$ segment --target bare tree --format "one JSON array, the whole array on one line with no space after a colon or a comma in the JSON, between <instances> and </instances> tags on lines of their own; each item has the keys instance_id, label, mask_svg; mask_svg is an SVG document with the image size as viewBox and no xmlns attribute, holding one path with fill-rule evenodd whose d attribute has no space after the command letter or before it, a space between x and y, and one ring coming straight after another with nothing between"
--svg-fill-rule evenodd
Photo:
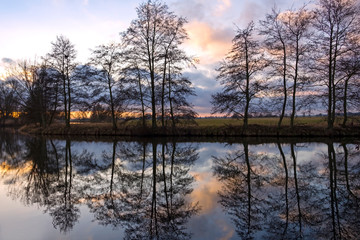
<instances>
[{"instance_id":1,"label":"bare tree","mask_svg":"<svg viewBox=\"0 0 360 240\"><path fill-rule=\"evenodd\" d=\"M282 12L274 8L271 13L267 15L265 20L260 22L262 26L259 34L266 35L265 44L272 58L273 73L270 75L282 77L282 83L283 101L281 115L277 126L280 127L285 114L288 96L288 93L291 87L289 86L290 78L293 82L292 87L292 109L291 113L290 126L294 127L294 120L296 112L296 95L298 88L299 80L305 80L306 76L300 68L307 52L309 52L309 44L307 40L311 34L309 30L313 15L304 6L298 10L290 10Z\"/></svg>"},{"instance_id":2,"label":"bare tree","mask_svg":"<svg viewBox=\"0 0 360 240\"><path fill-rule=\"evenodd\" d=\"M184 40L188 39L188 37L183 24L187 23L186 19L181 17L177 17L172 14L166 19L165 27L166 25L165 32L166 34L163 43L162 55L163 59L163 64L162 71L163 73L161 87L161 115L162 127L166 126L165 125L165 101L166 95L165 91L167 84L166 85L167 79L169 83L169 78L167 72L171 73L171 69L167 70L167 68L170 68L171 60L173 64L176 61L185 61L189 58L183 53L181 58L175 58L171 56L174 56L174 48L182 44ZM170 89L168 89L169 93L170 95Z\"/></svg>"},{"instance_id":3,"label":"bare tree","mask_svg":"<svg viewBox=\"0 0 360 240\"><path fill-rule=\"evenodd\" d=\"M52 44L52 48L51 52L47 55L51 68L52 68L59 72L61 78L62 84L62 93L64 108L66 126L70 127L71 110L72 102L71 91L72 93L72 81L71 74L74 72L77 65L75 61L76 57L76 51L74 46L69 39L61 35L62 36L57 36L56 41L51 43Z\"/></svg>"},{"instance_id":4,"label":"bare tree","mask_svg":"<svg viewBox=\"0 0 360 240\"><path fill-rule=\"evenodd\" d=\"M137 11L138 18L133 20L129 28L122 35L129 51L137 53L136 68L148 71L149 77L149 83L151 104L152 120L152 128L154 131L157 127L156 117L158 104L160 103L162 126L165 125L165 102L167 94L166 92L168 73L169 54L171 49L180 45L187 37L184 26L186 19L177 16L172 12L170 12L167 5L159 1L150 1L150 0L138 6Z\"/></svg>"},{"instance_id":5,"label":"bare tree","mask_svg":"<svg viewBox=\"0 0 360 240\"><path fill-rule=\"evenodd\" d=\"M37 122L44 127L49 123L51 123L47 115L51 112L50 108L53 107L56 88L53 83L55 78L52 71L48 68L46 61L39 64L35 61L23 60L9 68L9 76L7 80L7 85L11 90L13 100L19 106L18 110L22 111L23 118L28 122Z\"/></svg>"},{"instance_id":6,"label":"bare tree","mask_svg":"<svg viewBox=\"0 0 360 240\"><path fill-rule=\"evenodd\" d=\"M150 85L149 80L150 76L148 72L145 67L141 65L141 55L137 52L132 49L127 49L124 53L124 64L123 69L125 77L126 83L130 86L129 91L129 98L132 102L132 111L140 112L141 114L142 127L146 127L146 113L150 108L149 103L151 106L151 98Z\"/></svg>"},{"instance_id":7,"label":"bare tree","mask_svg":"<svg viewBox=\"0 0 360 240\"><path fill-rule=\"evenodd\" d=\"M337 98L338 100L337 89L341 81L341 74L339 71L339 60L347 51L346 44L351 32L356 32L358 23L358 19L360 15L358 2L354 0L319 0L319 5L316 11L316 19L314 25L317 31L314 42L319 51L315 53L315 60L313 68L318 74L319 80L323 80L326 75L326 79L324 82L327 88L326 96L327 98L327 115L328 128L332 129L335 121Z\"/></svg>"},{"instance_id":8,"label":"bare tree","mask_svg":"<svg viewBox=\"0 0 360 240\"><path fill-rule=\"evenodd\" d=\"M345 127L348 120L349 105L353 104L354 105L358 104L356 95L358 94L358 86L356 86L356 82L360 75L360 55L359 57L360 46L359 42L360 38L360 27L359 31L350 33L351 37L348 39L348 43L346 45L347 50L345 54L339 59L339 72L341 73L342 83L340 87L341 92L340 96L342 103L342 111L344 116L342 126Z\"/></svg>"},{"instance_id":9,"label":"bare tree","mask_svg":"<svg viewBox=\"0 0 360 240\"><path fill-rule=\"evenodd\" d=\"M167 115L170 115L172 126L174 129L178 119L186 119L191 122L198 114L193 110L193 106L189 102L187 98L189 96L196 96L195 92L193 88L190 80L182 75L183 69L189 66L195 67L195 59L188 57L185 52L180 49L174 47L168 52L167 69L168 72L166 76L167 93L164 99L167 99L168 105L168 111Z\"/></svg>"},{"instance_id":10,"label":"bare tree","mask_svg":"<svg viewBox=\"0 0 360 240\"><path fill-rule=\"evenodd\" d=\"M310 46L308 40L311 35L310 28L314 15L304 7L294 11L290 10L282 15L282 19L287 29L289 36L289 46L291 53L290 57L291 61L291 71L290 75L293 81L292 92L292 109L290 122L290 126L293 128L296 111L296 94L298 89L299 81L305 82L307 78L306 74L300 69L302 65L304 65L305 58L310 50Z\"/></svg>"},{"instance_id":11,"label":"bare tree","mask_svg":"<svg viewBox=\"0 0 360 240\"><path fill-rule=\"evenodd\" d=\"M217 78L224 87L223 91L212 96L213 113L226 113L227 115L234 114L243 116L243 129L245 130L248 125L249 111L251 100L260 96L263 89L262 83L256 76L266 65L260 50L258 41L253 38L254 28L254 23L252 22L244 29L238 29L236 35L233 40L232 50L228 54L218 70L219 74Z\"/></svg>"},{"instance_id":12,"label":"bare tree","mask_svg":"<svg viewBox=\"0 0 360 240\"><path fill-rule=\"evenodd\" d=\"M120 44L112 43L111 44L98 46L95 50L92 51L92 56L89 63L100 69L101 76L98 76L98 80L96 86L96 92L101 95L100 93L106 90L108 96L105 97L106 101L110 106L112 119L113 129L115 130L117 129L116 120L115 106L114 91L116 87L115 85L119 82L121 70L120 67L122 54Z\"/></svg>"},{"instance_id":13,"label":"bare tree","mask_svg":"<svg viewBox=\"0 0 360 240\"><path fill-rule=\"evenodd\" d=\"M14 90L10 87L8 82L0 80L0 115L1 125L5 127L5 124L6 120L12 116L13 112L15 112L17 108L17 101L16 96Z\"/></svg>"},{"instance_id":14,"label":"bare tree","mask_svg":"<svg viewBox=\"0 0 360 240\"><path fill-rule=\"evenodd\" d=\"M288 34L287 30L283 21L279 18L280 12L274 8L273 8L271 13L266 15L266 19L260 22L262 28L260 30L260 34L266 36L264 43L272 57L272 66L274 70L272 74L276 77L280 75L282 79L282 84L283 100L281 113L278 124L279 129L285 114L287 102L288 94L287 82L288 80L288 45Z\"/></svg>"}]
</instances>

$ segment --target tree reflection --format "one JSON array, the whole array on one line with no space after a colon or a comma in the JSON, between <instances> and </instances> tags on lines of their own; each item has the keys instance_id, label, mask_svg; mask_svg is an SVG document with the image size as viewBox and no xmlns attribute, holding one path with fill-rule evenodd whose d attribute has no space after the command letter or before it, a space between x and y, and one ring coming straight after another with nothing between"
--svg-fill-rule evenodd
<instances>
[{"instance_id":1,"label":"tree reflection","mask_svg":"<svg viewBox=\"0 0 360 240\"><path fill-rule=\"evenodd\" d=\"M175 143L170 144L153 142L152 144L142 143L137 143L119 144L119 149L116 155L117 159L113 161L111 173L108 177L110 186L107 194L99 194L96 198L89 201L89 206L97 219L101 224L110 225L114 227L123 226L125 229L125 239L141 239L145 238L156 239L187 239L191 237L186 231L185 225L188 219L198 211L198 205L187 202L186 197L192 190L191 186L194 180L193 176L189 174L190 167L198 157L196 149L191 146L180 147ZM103 183L106 179L100 177L108 175L100 171L95 179L100 179ZM117 186L115 190L112 185ZM113 151L113 160L115 155Z\"/></svg>"},{"instance_id":2,"label":"tree reflection","mask_svg":"<svg viewBox=\"0 0 360 240\"><path fill-rule=\"evenodd\" d=\"M53 224L55 228L59 228L61 232L67 232L71 230L78 219L80 215L79 207L76 204L76 197L77 199L76 193L72 193L73 175L73 158L71 150L71 145L70 140L66 140L65 153L65 166L62 171L62 177L53 182L52 186L51 186L55 194L52 194L49 199L49 203L46 207L46 211L48 211L53 218Z\"/></svg>"},{"instance_id":3,"label":"tree reflection","mask_svg":"<svg viewBox=\"0 0 360 240\"><path fill-rule=\"evenodd\" d=\"M328 172L323 174L328 174L329 181L328 188L328 192L330 200L325 210L327 218L329 231L328 237L335 239L356 239L360 234L360 219L357 217L360 216L359 205L359 196L358 196L360 187L358 179L358 175L360 168L359 160L350 168L348 163L353 154L350 154L346 144L342 144L337 152L332 142L327 144L328 150L327 155L323 155L328 159ZM350 185L349 179L353 180L353 186ZM343 152L338 151L342 148Z\"/></svg>"},{"instance_id":4,"label":"tree reflection","mask_svg":"<svg viewBox=\"0 0 360 240\"><path fill-rule=\"evenodd\" d=\"M254 166L262 156L249 153L249 146L245 141L243 144L243 149L235 151L234 153L229 154L225 157L221 158L214 157L215 164L214 173L223 184L223 188L219 193L221 204L232 217L234 223L238 234L242 239L252 239L255 237L255 233L261 229L266 213L266 201L263 196L261 189L272 176L267 176L268 179L265 179L260 175L268 171L260 165Z\"/></svg>"},{"instance_id":5,"label":"tree reflection","mask_svg":"<svg viewBox=\"0 0 360 240\"><path fill-rule=\"evenodd\" d=\"M81 204L86 204L98 224L124 229L124 239L190 239L191 235L187 230L188 219L199 212L199 204L191 202L190 197L195 180L190 170L199 157L197 147L190 143L166 142L123 142L117 141L100 143L96 148L89 147L89 143L66 140L50 140L42 138L19 137L12 134L0 134L1 179L8 189L9 195L27 205L37 205L52 217L54 227L63 232L70 232L79 220ZM231 218L239 239L355 239L360 235L360 200L360 152L356 149L356 145L344 142L334 143L328 139L323 143L302 143L251 145L247 142L237 144L224 156L213 157L214 162L213 171L223 188L218 192L219 202Z\"/></svg>"},{"instance_id":6,"label":"tree reflection","mask_svg":"<svg viewBox=\"0 0 360 240\"><path fill-rule=\"evenodd\" d=\"M360 168L359 156L356 152L350 153L346 144L341 144L337 151L332 142L326 144L328 152L322 155L320 159L313 161L309 160L297 162L297 147L305 151L308 145L298 146L294 144L286 144L285 150L281 143L277 144L278 154L273 153L253 152L249 150L250 146L244 141L241 148L228 154L224 157L213 157L215 163L214 172L218 179L222 182L223 186L219 194L221 204L232 219L239 237L243 239L299 239L303 238L318 239L355 239L359 234L360 223L358 218L359 214L359 184L358 175Z\"/></svg>"}]
</instances>

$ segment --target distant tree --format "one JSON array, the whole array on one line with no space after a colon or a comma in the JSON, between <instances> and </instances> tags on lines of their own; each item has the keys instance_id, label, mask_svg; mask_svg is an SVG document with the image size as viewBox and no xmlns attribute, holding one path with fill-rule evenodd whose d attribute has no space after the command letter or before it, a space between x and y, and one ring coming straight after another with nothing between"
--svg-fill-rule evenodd
<instances>
[{"instance_id":1,"label":"distant tree","mask_svg":"<svg viewBox=\"0 0 360 240\"><path fill-rule=\"evenodd\" d=\"M33 90L34 86L33 81L34 83L35 74L37 67L36 61L22 60L9 67L9 75L7 81L9 85L14 93L20 108L25 108L27 100Z\"/></svg>"},{"instance_id":2,"label":"distant tree","mask_svg":"<svg viewBox=\"0 0 360 240\"><path fill-rule=\"evenodd\" d=\"M359 18L360 14L358 1L354 0L319 0L317 9L315 10L316 18L314 22L314 26L317 31L317 33L314 39L314 44L319 51L314 52L315 60L312 70L317 72L318 81L323 81L327 88L325 95L327 98L327 115L328 128L332 129L334 124L336 113L336 106L338 98L338 92L337 90L342 80L339 65L339 59L347 53L346 43L352 32L358 32Z\"/></svg>"},{"instance_id":3,"label":"distant tree","mask_svg":"<svg viewBox=\"0 0 360 240\"><path fill-rule=\"evenodd\" d=\"M62 94L62 98L64 106L64 110L66 126L70 127L71 110L72 102L72 98L71 94L73 90L72 87L72 75L76 69L77 65L75 61L76 57L76 51L74 46L69 39L61 35L62 36L57 36L56 41L51 43L52 45L52 49L50 53L48 53L47 58L48 58L50 67L58 72L61 80L62 88L61 87Z\"/></svg>"},{"instance_id":4,"label":"distant tree","mask_svg":"<svg viewBox=\"0 0 360 240\"><path fill-rule=\"evenodd\" d=\"M115 104L115 100L114 91L119 91L116 85L120 85L120 77L121 71L120 67L122 54L120 44L114 43L109 43L111 44L97 46L92 52L92 56L89 63L98 68L100 74L95 78L97 82L91 81L95 88L93 92L101 98L96 102L103 102L109 105L111 112L112 121L113 129L116 130L117 128L116 119Z\"/></svg>"},{"instance_id":5,"label":"distant tree","mask_svg":"<svg viewBox=\"0 0 360 240\"><path fill-rule=\"evenodd\" d=\"M212 95L212 100L211 102L213 106L212 113L225 113L228 115L235 114L242 115L244 124L243 129L245 130L248 125L248 121L250 104L253 99L261 96L261 92L264 88L263 83L255 76L268 64L263 59L263 58L259 44L253 37L255 24L252 22L244 29L238 29L236 35L233 40L232 50L228 54L218 70L219 74L217 78L224 87L222 92Z\"/></svg>"},{"instance_id":6,"label":"distant tree","mask_svg":"<svg viewBox=\"0 0 360 240\"><path fill-rule=\"evenodd\" d=\"M41 126L45 127L51 124L57 111L57 108L59 104L59 93L58 78L59 76L57 72L49 68L46 59L42 63L35 66L33 66L32 77L32 87L26 102L24 109L24 114L28 121L34 121L40 123Z\"/></svg>"},{"instance_id":7,"label":"distant tree","mask_svg":"<svg viewBox=\"0 0 360 240\"><path fill-rule=\"evenodd\" d=\"M12 115L17 109L17 101L16 96L14 90L10 87L8 82L0 80L0 115L1 125L5 126L5 121L12 116Z\"/></svg>"}]
</instances>

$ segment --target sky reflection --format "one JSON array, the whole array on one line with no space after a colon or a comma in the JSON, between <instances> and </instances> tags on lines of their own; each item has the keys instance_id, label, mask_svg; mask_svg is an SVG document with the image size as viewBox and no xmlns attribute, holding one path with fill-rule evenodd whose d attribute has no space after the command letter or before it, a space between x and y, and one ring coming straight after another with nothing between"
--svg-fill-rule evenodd
<instances>
[{"instance_id":1,"label":"sky reflection","mask_svg":"<svg viewBox=\"0 0 360 240\"><path fill-rule=\"evenodd\" d=\"M233 144L203 142L199 143L173 142L95 142L36 139L0 133L0 162L1 166L0 191L0 239L127 239L150 236L154 239L239 239L247 238L262 239L295 239L299 237L319 239L337 238L356 239L359 233L359 207L360 181L357 176L360 170L360 153L352 144L327 142L311 143L290 143L252 144L240 141ZM61 222L65 219L71 223Z\"/></svg>"}]
</instances>

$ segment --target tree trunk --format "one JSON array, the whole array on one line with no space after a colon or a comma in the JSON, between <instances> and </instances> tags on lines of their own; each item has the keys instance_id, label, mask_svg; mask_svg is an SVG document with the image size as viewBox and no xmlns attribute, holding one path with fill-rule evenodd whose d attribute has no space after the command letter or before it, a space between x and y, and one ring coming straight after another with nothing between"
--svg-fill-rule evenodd
<instances>
[{"instance_id":1,"label":"tree trunk","mask_svg":"<svg viewBox=\"0 0 360 240\"><path fill-rule=\"evenodd\" d=\"M108 80L108 84L110 99L111 108L112 118L113 130L115 130L116 132L117 128L115 113L114 104L112 92L111 81L109 74L109 73L107 74Z\"/></svg>"},{"instance_id":2,"label":"tree trunk","mask_svg":"<svg viewBox=\"0 0 360 240\"><path fill-rule=\"evenodd\" d=\"M165 54L164 61L163 78L162 85L161 102L161 110L162 114L161 118L162 126L163 128L165 125L165 93L166 76L167 57L167 51Z\"/></svg>"},{"instance_id":3,"label":"tree trunk","mask_svg":"<svg viewBox=\"0 0 360 240\"><path fill-rule=\"evenodd\" d=\"M285 114L287 99L287 92L286 75L287 63L286 54L286 50L285 43L281 39L283 50L283 86L284 98L281 115L278 124L278 128L282 127L281 126L281 124Z\"/></svg>"},{"instance_id":4,"label":"tree trunk","mask_svg":"<svg viewBox=\"0 0 360 240\"><path fill-rule=\"evenodd\" d=\"M64 114L66 126L68 127L68 123L67 118L68 114L67 105L67 100L66 85L66 77L67 76L63 75L63 89L64 105Z\"/></svg>"},{"instance_id":5,"label":"tree trunk","mask_svg":"<svg viewBox=\"0 0 360 240\"><path fill-rule=\"evenodd\" d=\"M244 118L243 131L244 131L247 129L248 125L248 112L250 101L249 89L250 81L249 64L249 60L247 43L247 39L245 39L245 46L246 64L246 94L245 92L246 98L246 102L244 114Z\"/></svg>"},{"instance_id":6,"label":"tree trunk","mask_svg":"<svg viewBox=\"0 0 360 240\"><path fill-rule=\"evenodd\" d=\"M68 69L68 61L67 63L66 71L67 85L68 102L68 112L67 121L66 123L67 127L70 127L71 111L71 96L70 79Z\"/></svg>"},{"instance_id":7,"label":"tree trunk","mask_svg":"<svg viewBox=\"0 0 360 240\"><path fill-rule=\"evenodd\" d=\"M142 118L142 126L144 127L146 126L145 111L143 96L141 81L141 77L139 69L138 70L138 80L140 95L141 104Z\"/></svg>"},{"instance_id":8,"label":"tree trunk","mask_svg":"<svg viewBox=\"0 0 360 240\"><path fill-rule=\"evenodd\" d=\"M169 63L169 74L168 78L169 84L168 88L169 94L168 93L170 108L170 112L172 124L172 128L175 129L175 120L174 115L172 102L171 91L171 74L170 61Z\"/></svg>"},{"instance_id":9,"label":"tree trunk","mask_svg":"<svg viewBox=\"0 0 360 240\"><path fill-rule=\"evenodd\" d=\"M293 128L294 126L294 121L296 109L296 97L297 83L298 73L299 55L299 39L297 36L296 45L296 54L295 67L294 80L293 87L292 104L292 110L290 123L290 127Z\"/></svg>"},{"instance_id":10,"label":"tree trunk","mask_svg":"<svg viewBox=\"0 0 360 240\"><path fill-rule=\"evenodd\" d=\"M342 127L345 127L347 122L348 117L347 114L347 94L348 86L348 82L351 76L349 76L345 81L344 91L343 104L343 118L344 116L343 120Z\"/></svg>"},{"instance_id":11,"label":"tree trunk","mask_svg":"<svg viewBox=\"0 0 360 240\"><path fill-rule=\"evenodd\" d=\"M297 173L297 169L296 156L294 148L294 144L291 144L291 154L293 161L294 180L295 186L296 196L297 202L298 214L299 228L300 236L302 239L302 215L300 203L300 196L298 182Z\"/></svg>"}]
</instances>

